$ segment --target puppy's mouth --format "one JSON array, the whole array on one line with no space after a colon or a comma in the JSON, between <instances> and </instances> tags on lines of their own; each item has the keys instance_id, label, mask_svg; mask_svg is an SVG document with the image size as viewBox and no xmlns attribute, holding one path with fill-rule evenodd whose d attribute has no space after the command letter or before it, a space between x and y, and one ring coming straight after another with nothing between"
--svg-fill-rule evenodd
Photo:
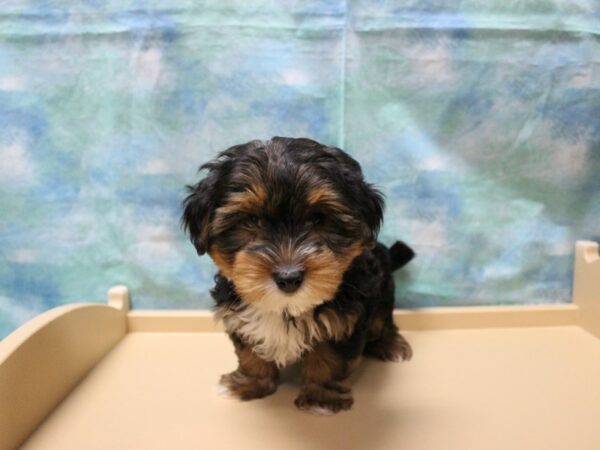
<instances>
[{"instance_id":1,"label":"puppy's mouth","mask_svg":"<svg viewBox=\"0 0 600 450\"><path fill-rule=\"evenodd\" d=\"M290 315L295 316L331 298L341 280L337 280L336 277L325 280L317 267L310 265L310 258L305 259L307 264L274 264L267 258L256 253L242 252L237 253L233 263L230 278L242 300L264 310L282 313L285 312Z\"/></svg>"},{"instance_id":2,"label":"puppy's mouth","mask_svg":"<svg viewBox=\"0 0 600 450\"><path fill-rule=\"evenodd\" d=\"M287 314L297 316L325 302L334 298L345 272L354 258L362 251L362 245L358 241L341 253L335 253L325 245L315 245L275 247L266 243L253 243L237 251L231 258L226 258L215 245L210 249L209 253L221 271L233 284L237 293L243 301L263 310Z\"/></svg>"}]
</instances>

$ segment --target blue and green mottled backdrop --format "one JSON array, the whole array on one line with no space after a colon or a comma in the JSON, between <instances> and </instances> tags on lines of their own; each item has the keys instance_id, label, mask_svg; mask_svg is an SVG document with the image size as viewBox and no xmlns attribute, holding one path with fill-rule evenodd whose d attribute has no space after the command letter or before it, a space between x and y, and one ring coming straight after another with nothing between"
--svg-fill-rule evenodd
<instances>
[{"instance_id":1,"label":"blue and green mottled backdrop","mask_svg":"<svg viewBox=\"0 0 600 450\"><path fill-rule=\"evenodd\" d=\"M600 236L600 3L596 0L529 0L283 1L167 0L151 2L23 0L1 2L0 20L0 335L4 335L34 315L59 303L103 299L107 288L119 282L130 286L136 308L202 308L210 306L208 293L214 268L207 257L199 259L178 226L184 184L196 180L196 166L232 144L275 135L306 136L345 148L361 162L369 179L379 184L389 198L382 241L403 238L415 247L419 257L399 279L400 306L560 302L569 302L574 240Z\"/></svg>"}]
</instances>

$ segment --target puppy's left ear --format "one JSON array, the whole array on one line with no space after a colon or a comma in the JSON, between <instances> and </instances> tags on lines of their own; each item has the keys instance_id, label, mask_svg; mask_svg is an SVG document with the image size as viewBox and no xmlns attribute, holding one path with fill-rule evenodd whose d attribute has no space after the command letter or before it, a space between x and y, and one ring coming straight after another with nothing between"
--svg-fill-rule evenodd
<instances>
[{"instance_id":1,"label":"puppy's left ear","mask_svg":"<svg viewBox=\"0 0 600 450\"><path fill-rule=\"evenodd\" d=\"M367 247L372 248L375 246L378 233L383 219L384 205L384 198L382 193L371 184L361 181L359 184L359 201L357 205L364 219L364 242Z\"/></svg>"},{"instance_id":2,"label":"puppy's left ear","mask_svg":"<svg viewBox=\"0 0 600 450\"><path fill-rule=\"evenodd\" d=\"M385 204L383 195L374 185L367 183L364 179L360 164L343 150L333 147L325 147L325 152L336 161L333 171L339 171L339 176L344 182L344 188L343 188L362 217L363 231L363 242L366 247L372 248L375 246L377 237L383 218L383 213Z\"/></svg>"}]
</instances>

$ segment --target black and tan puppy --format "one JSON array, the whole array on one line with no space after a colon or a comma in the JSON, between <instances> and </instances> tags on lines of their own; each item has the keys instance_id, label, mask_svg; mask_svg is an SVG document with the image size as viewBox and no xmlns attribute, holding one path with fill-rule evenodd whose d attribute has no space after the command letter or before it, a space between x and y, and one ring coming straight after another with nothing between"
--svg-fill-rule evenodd
<instances>
[{"instance_id":1,"label":"black and tan puppy","mask_svg":"<svg viewBox=\"0 0 600 450\"><path fill-rule=\"evenodd\" d=\"M388 249L376 241L384 205L382 195L364 180L359 164L340 149L325 146L311 140L276 137L267 142L255 141L232 147L201 167L208 170L207 176L196 185L188 187L190 193L184 202L183 223L200 255L207 251L219 268L212 294L216 302L216 314L224 323L239 358L239 369L222 377L220 382L232 395L246 401L275 393L279 367L299 360L303 362L301 391L295 402L297 407L314 412L331 413L350 408L353 402L348 378L364 354L384 360L410 359L412 349L393 324L394 290L392 271L409 262L415 253L400 241Z\"/></svg>"}]
</instances>

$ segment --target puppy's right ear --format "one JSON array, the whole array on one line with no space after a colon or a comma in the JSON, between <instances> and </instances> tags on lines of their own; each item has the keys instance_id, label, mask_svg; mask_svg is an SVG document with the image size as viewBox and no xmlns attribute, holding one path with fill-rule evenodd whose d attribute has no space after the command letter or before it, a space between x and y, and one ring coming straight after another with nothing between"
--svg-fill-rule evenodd
<instances>
[{"instance_id":1,"label":"puppy's right ear","mask_svg":"<svg viewBox=\"0 0 600 450\"><path fill-rule=\"evenodd\" d=\"M183 202L182 224L185 230L189 232L191 242L193 243L199 255L206 253L210 249L211 229L211 224L214 212L225 196L229 179L238 159L242 158L250 152L264 147L263 143L257 140L231 147L220 153L217 158L202 165L199 170L208 170L207 176L197 184L187 187L189 194Z\"/></svg>"},{"instance_id":2,"label":"puppy's right ear","mask_svg":"<svg viewBox=\"0 0 600 450\"><path fill-rule=\"evenodd\" d=\"M209 244L209 236L211 217L216 206L217 180L217 175L211 171L208 176L195 185L187 186L189 194L183 202L184 211L182 217L182 222L184 229L189 232L190 239L200 256L208 250Z\"/></svg>"}]
</instances>

